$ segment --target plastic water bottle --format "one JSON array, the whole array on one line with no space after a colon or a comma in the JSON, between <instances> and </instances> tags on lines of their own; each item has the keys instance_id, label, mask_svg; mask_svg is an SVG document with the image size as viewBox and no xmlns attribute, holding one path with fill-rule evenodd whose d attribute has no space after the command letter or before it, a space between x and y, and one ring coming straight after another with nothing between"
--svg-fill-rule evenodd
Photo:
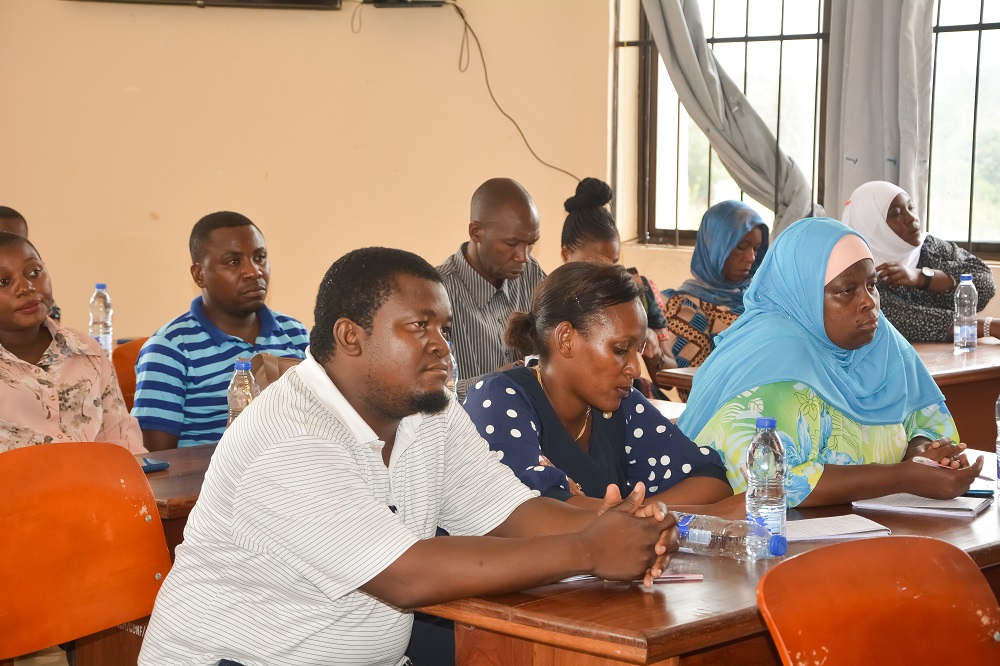
<instances>
[{"instance_id":1,"label":"plastic water bottle","mask_svg":"<svg viewBox=\"0 0 1000 666\"><path fill-rule=\"evenodd\" d=\"M976 288L972 281L972 274L962 274L954 296L955 309L954 320L954 346L956 351L965 352L976 349L977 344L977 314L978 296Z\"/></svg>"},{"instance_id":2,"label":"plastic water bottle","mask_svg":"<svg viewBox=\"0 0 1000 666\"><path fill-rule=\"evenodd\" d=\"M998 490L1000 490L1000 397L998 398L995 409L997 429L996 451L997 455L997 482Z\"/></svg>"},{"instance_id":3,"label":"plastic water bottle","mask_svg":"<svg viewBox=\"0 0 1000 666\"><path fill-rule=\"evenodd\" d=\"M111 299L107 291L107 285L103 283L96 283L94 292L89 301L89 335L97 341L108 356L111 356L113 343L112 320L113 309Z\"/></svg>"},{"instance_id":4,"label":"plastic water bottle","mask_svg":"<svg viewBox=\"0 0 1000 666\"><path fill-rule=\"evenodd\" d=\"M448 345L449 351L449 376L445 383L447 387L457 399L458 381L458 369L457 362L452 349L452 345L449 341Z\"/></svg>"},{"instance_id":5,"label":"plastic water bottle","mask_svg":"<svg viewBox=\"0 0 1000 666\"><path fill-rule=\"evenodd\" d=\"M787 508L784 481L784 450L776 431L776 418L761 417L756 419L757 431L751 442L747 455L747 481L746 502L747 520L764 526L771 534L784 536Z\"/></svg>"},{"instance_id":6,"label":"plastic water bottle","mask_svg":"<svg viewBox=\"0 0 1000 666\"><path fill-rule=\"evenodd\" d=\"M773 535L760 524L748 521L723 519L718 517L693 514L677 513L679 542L681 551L705 555L729 557L738 561L754 561L758 559L784 555L787 549L787 541L783 535Z\"/></svg>"},{"instance_id":7,"label":"plastic water bottle","mask_svg":"<svg viewBox=\"0 0 1000 666\"><path fill-rule=\"evenodd\" d=\"M260 389L251 372L251 361L244 359L238 359L235 363L235 372L228 389L228 417L227 428L240 414L260 393Z\"/></svg>"}]
</instances>

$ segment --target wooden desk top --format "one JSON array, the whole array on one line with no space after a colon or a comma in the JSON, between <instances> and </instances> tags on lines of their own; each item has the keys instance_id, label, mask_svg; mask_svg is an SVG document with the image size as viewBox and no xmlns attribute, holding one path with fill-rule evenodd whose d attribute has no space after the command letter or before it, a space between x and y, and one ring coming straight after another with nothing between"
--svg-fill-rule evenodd
<instances>
[{"instance_id":1,"label":"wooden desk top","mask_svg":"<svg viewBox=\"0 0 1000 666\"><path fill-rule=\"evenodd\" d=\"M166 520L187 517L198 498L205 474L216 445L203 446L187 447L136 455L138 460L144 457L167 461L171 464L168 469L146 475L153 492L161 519Z\"/></svg>"},{"instance_id":2,"label":"wooden desk top","mask_svg":"<svg viewBox=\"0 0 1000 666\"><path fill-rule=\"evenodd\" d=\"M939 387L967 383L1000 377L1000 341L993 338L979 339L976 351L956 354L952 343L919 343L912 345ZM678 368L657 371L655 380L658 386L672 386L684 389L691 388L697 368Z\"/></svg>"},{"instance_id":3,"label":"wooden desk top","mask_svg":"<svg viewBox=\"0 0 1000 666\"><path fill-rule=\"evenodd\" d=\"M675 573L696 572L705 574L705 582L657 585L651 592L643 592L638 585L602 582L562 583L494 597L466 599L423 609L432 614L533 641L635 663L650 663L768 632L756 604L756 584L763 573L782 559L770 559L742 565L728 559L676 553L668 569ZM940 538L966 550L981 568L1000 566L1000 511L995 504L974 519L945 518L884 512L858 512L890 528L894 535L925 535ZM789 519L841 514L851 510L849 506L789 511ZM790 556L821 546L820 542L790 544Z\"/></svg>"}]
</instances>

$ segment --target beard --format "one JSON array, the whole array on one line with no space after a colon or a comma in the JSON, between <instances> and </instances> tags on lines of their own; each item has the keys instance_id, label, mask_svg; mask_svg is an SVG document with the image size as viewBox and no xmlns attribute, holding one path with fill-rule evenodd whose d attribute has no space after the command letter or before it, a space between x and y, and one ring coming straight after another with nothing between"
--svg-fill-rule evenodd
<instances>
[{"instance_id":1,"label":"beard","mask_svg":"<svg viewBox=\"0 0 1000 666\"><path fill-rule=\"evenodd\" d=\"M388 420L399 420L417 413L436 414L445 410L449 403L449 399L447 389L443 388L439 391L416 393L406 393L383 389L370 393L365 401L371 411Z\"/></svg>"},{"instance_id":2,"label":"beard","mask_svg":"<svg viewBox=\"0 0 1000 666\"><path fill-rule=\"evenodd\" d=\"M449 403L448 395L446 390L441 391L425 393L417 395L411 397L410 402L411 413L417 413L436 414L445 410Z\"/></svg>"}]
</instances>

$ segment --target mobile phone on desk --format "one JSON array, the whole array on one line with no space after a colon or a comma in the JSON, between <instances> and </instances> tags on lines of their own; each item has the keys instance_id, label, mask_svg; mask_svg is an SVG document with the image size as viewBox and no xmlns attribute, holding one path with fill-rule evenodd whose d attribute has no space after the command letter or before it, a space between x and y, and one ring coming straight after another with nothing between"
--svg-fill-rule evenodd
<instances>
[{"instance_id":1,"label":"mobile phone on desk","mask_svg":"<svg viewBox=\"0 0 1000 666\"><path fill-rule=\"evenodd\" d=\"M169 467L169 462L151 458L143 457L141 460L141 467L144 473L149 473L164 470Z\"/></svg>"}]
</instances>

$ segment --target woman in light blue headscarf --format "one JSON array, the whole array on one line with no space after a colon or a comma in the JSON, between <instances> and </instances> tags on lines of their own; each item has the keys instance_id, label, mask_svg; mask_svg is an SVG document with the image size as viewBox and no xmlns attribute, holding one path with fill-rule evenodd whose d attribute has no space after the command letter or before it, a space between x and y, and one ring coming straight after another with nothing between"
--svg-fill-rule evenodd
<instances>
[{"instance_id":1,"label":"woman in light blue headscarf","mask_svg":"<svg viewBox=\"0 0 1000 666\"><path fill-rule=\"evenodd\" d=\"M719 336L716 349L696 375L686 410L677 425L699 445L715 447L726 461L728 479L738 494L747 488L741 471L758 416L776 417L778 433L786 449L786 484L789 504L806 506L843 503L898 492L908 492L928 497L949 498L965 493L982 466L982 459L970 467L957 440L956 428L939 389L913 349L880 313L874 262L865 240L841 223L827 218L811 218L794 223L776 240L744 297L745 311L735 324ZM919 454L955 468L944 469L911 463L910 458Z\"/></svg>"},{"instance_id":2,"label":"woman in light blue headscarf","mask_svg":"<svg viewBox=\"0 0 1000 666\"><path fill-rule=\"evenodd\" d=\"M713 348L715 336L730 326L743 311L743 295L767 251L769 231L762 219L750 206L738 201L724 201L709 208L702 218L691 263L692 279L685 281L680 287L663 291L664 302L662 307L669 331L673 335L672 350L678 367L696 367L703 363Z\"/></svg>"}]
</instances>

